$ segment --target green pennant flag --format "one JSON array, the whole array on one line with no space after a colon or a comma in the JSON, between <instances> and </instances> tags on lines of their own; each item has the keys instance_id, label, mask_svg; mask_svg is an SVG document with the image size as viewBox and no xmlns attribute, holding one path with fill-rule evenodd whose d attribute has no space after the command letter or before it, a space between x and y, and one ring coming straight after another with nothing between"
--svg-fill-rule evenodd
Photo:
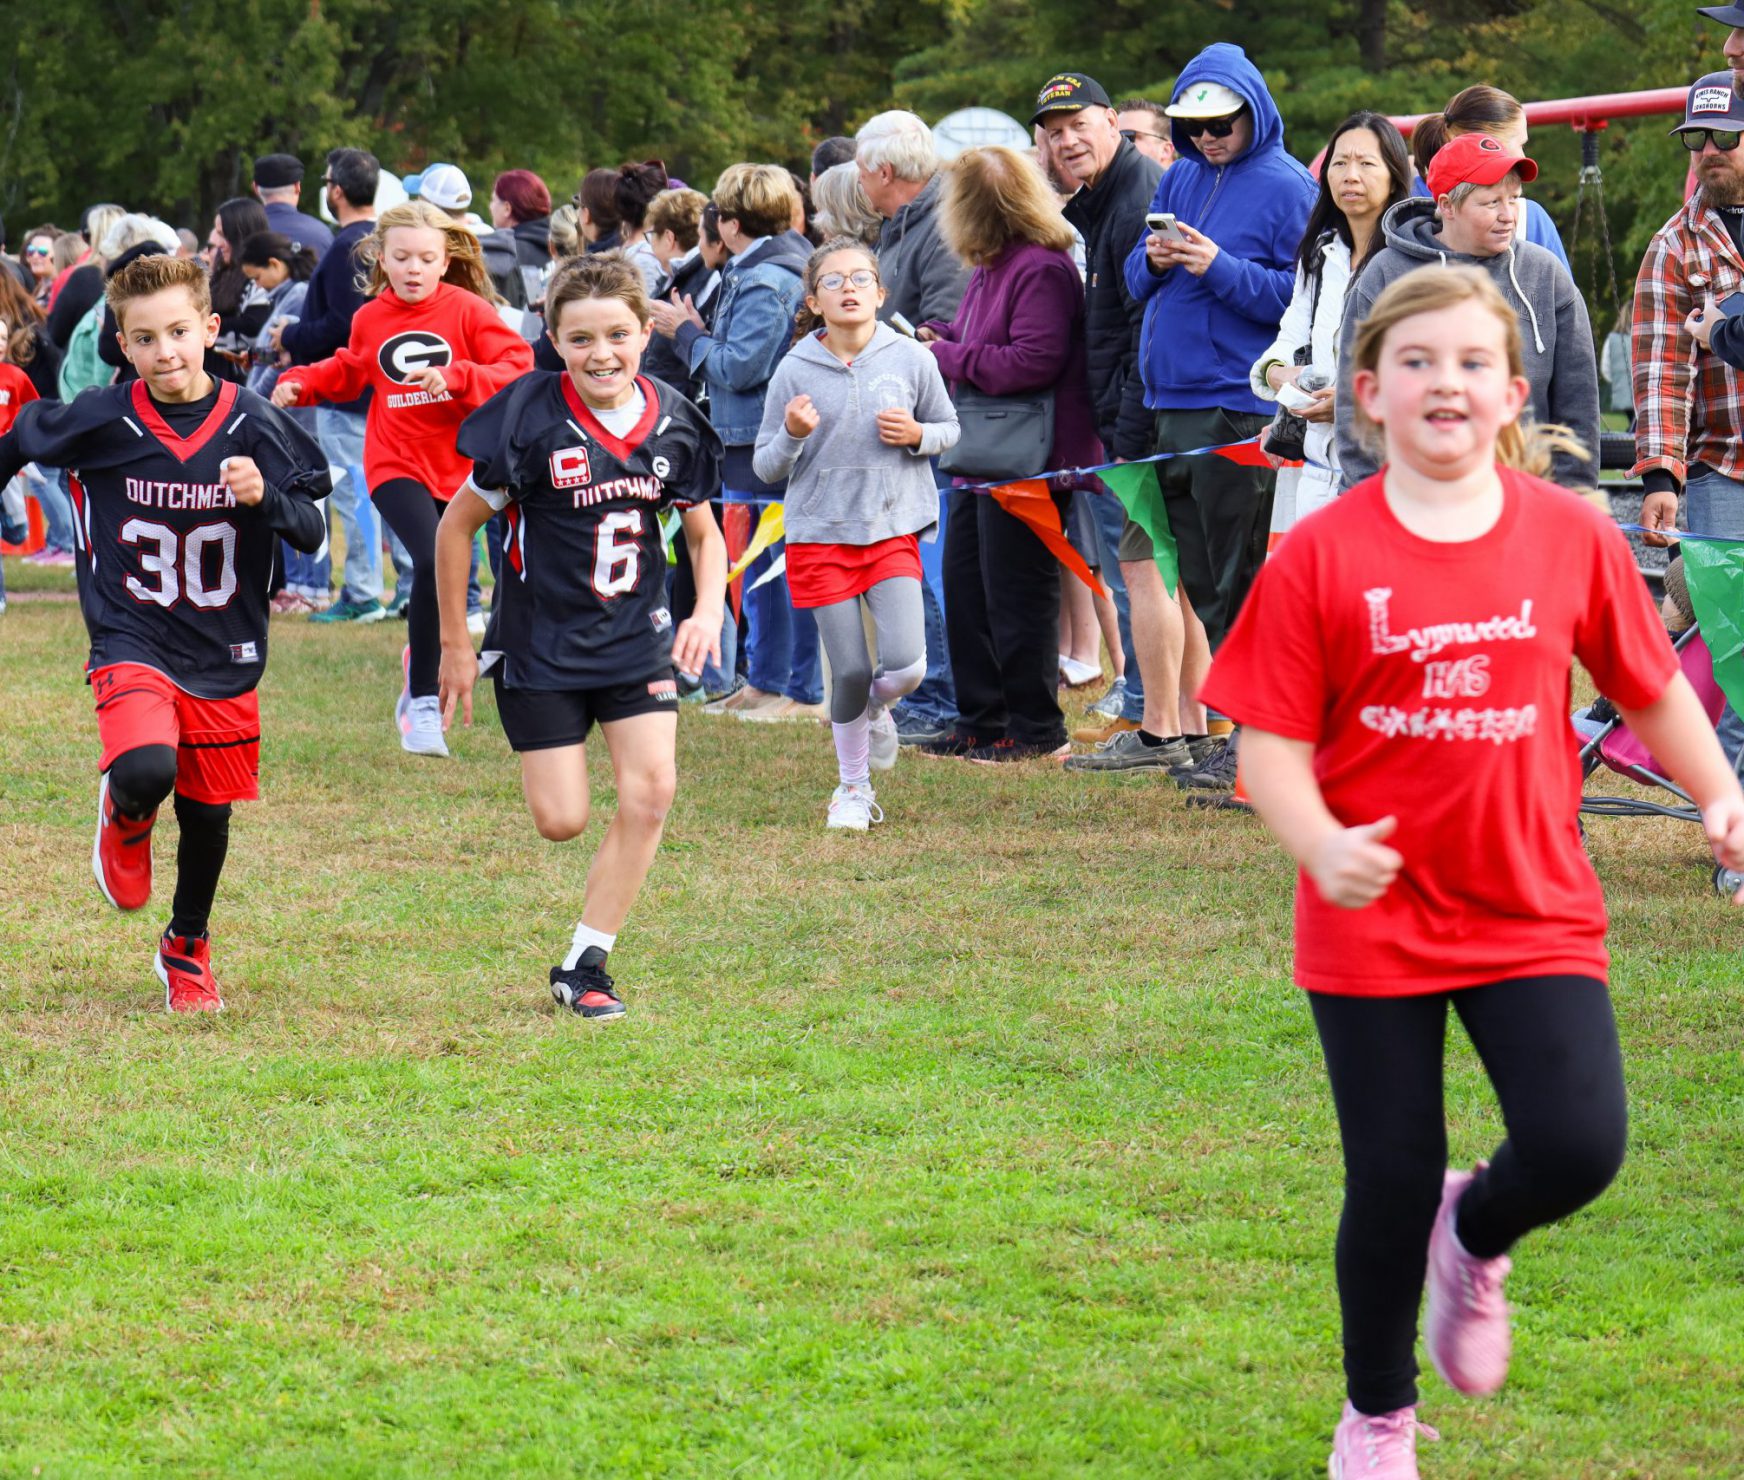
<instances>
[{"instance_id":1,"label":"green pennant flag","mask_svg":"<svg viewBox=\"0 0 1744 1480\"><path fill-rule=\"evenodd\" d=\"M1680 543L1686 583L1703 638L1712 656L1715 680L1734 710L1744 714L1744 544L1687 540Z\"/></svg>"},{"instance_id":2,"label":"green pennant flag","mask_svg":"<svg viewBox=\"0 0 1744 1480\"><path fill-rule=\"evenodd\" d=\"M1156 463L1124 463L1103 469L1098 475L1123 505L1129 518L1146 532L1153 544L1156 563L1170 598L1176 595L1178 579L1178 551L1157 478Z\"/></svg>"}]
</instances>

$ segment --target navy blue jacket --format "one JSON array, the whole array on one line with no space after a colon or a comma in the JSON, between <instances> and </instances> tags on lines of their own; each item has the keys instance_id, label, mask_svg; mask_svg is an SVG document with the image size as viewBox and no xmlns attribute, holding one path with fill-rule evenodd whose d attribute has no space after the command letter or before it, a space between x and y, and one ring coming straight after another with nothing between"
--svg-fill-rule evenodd
<instances>
[{"instance_id":1,"label":"navy blue jacket","mask_svg":"<svg viewBox=\"0 0 1744 1480\"><path fill-rule=\"evenodd\" d=\"M310 281L300 321L285 326L280 342L295 364L311 364L330 356L349 343L352 317L368 300L357 283L361 268L354 254L357 247L374 229L373 221L355 221L335 235L332 247L324 253ZM369 391L356 400L338 405L336 409L361 412L369 406Z\"/></svg>"}]
</instances>

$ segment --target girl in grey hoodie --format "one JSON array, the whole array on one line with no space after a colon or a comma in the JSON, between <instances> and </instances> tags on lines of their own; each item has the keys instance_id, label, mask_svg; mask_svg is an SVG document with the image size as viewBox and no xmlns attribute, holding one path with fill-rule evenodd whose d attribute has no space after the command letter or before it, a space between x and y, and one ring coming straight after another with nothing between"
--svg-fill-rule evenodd
<instances>
[{"instance_id":1,"label":"girl in grey hoodie","mask_svg":"<svg viewBox=\"0 0 1744 1480\"><path fill-rule=\"evenodd\" d=\"M771 483L787 482L785 505L786 573L793 605L813 611L832 677L830 705L840 780L828 808L827 827L863 831L881 818L869 772L894 767L899 742L888 706L920 684L926 668L918 536L938 523L938 494L929 460L956 443L958 419L934 359L924 347L876 320L885 297L875 256L858 242L836 238L811 255L804 274L805 301L796 342L771 379L752 461L757 477ZM875 621L878 666L874 668L862 616L862 600Z\"/></svg>"}]
</instances>

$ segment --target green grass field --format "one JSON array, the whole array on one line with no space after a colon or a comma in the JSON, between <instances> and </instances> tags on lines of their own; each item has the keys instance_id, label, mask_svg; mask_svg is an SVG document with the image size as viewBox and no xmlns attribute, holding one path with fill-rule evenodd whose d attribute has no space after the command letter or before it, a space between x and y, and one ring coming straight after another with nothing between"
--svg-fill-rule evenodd
<instances>
[{"instance_id":1,"label":"green grass field","mask_svg":"<svg viewBox=\"0 0 1744 1480\"><path fill-rule=\"evenodd\" d=\"M654 874L612 960L631 1016L603 1029L553 1014L544 975L567 941L593 842L551 846L534 835L489 701L450 763L403 756L390 725L402 629L276 624L265 686L264 801L239 811L213 929L226 1014L173 1021L150 969L173 869L173 819L158 830L159 895L136 917L109 910L88 875L97 750L73 603L22 599L0 621L0 1006L0 1474L7 1476L1317 1476L1342 1399L1330 1254L1341 1179L1334 1124L1305 1003L1288 981L1291 872L1252 818L1190 812L1167 784L905 759L879 787L888 822L867 838L824 833L834 761L825 731L682 716L680 796ZM1635 1115L1630 1162L1600 1204L1516 1250L1517 1354L1511 1384L1493 1401L1462 1399L1426 1375L1421 1416L1445 1434L1421 1456L1429 1480L1744 1475L1743 920L1713 895L1695 828L1603 819L1590 832L1614 911L1615 982ZM1454 1155L1477 1158L1499 1135L1494 1103L1461 1039L1449 1063ZM12 591L71 584L7 562Z\"/></svg>"}]
</instances>

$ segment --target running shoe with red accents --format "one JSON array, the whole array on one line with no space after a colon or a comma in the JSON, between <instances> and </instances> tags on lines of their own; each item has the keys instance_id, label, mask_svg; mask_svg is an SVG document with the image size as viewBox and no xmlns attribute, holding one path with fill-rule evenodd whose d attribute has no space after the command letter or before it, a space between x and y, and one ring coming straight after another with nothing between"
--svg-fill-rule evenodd
<instances>
[{"instance_id":1,"label":"running shoe with red accents","mask_svg":"<svg viewBox=\"0 0 1744 1480\"><path fill-rule=\"evenodd\" d=\"M1506 1380L1511 1350L1510 1316L1501 1288L1512 1264L1506 1255L1486 1259L1469 1254L1459 1243L1455 1229L1458 1203L1475 1178L1473 1173L1447 1171L1444 1181L1444 1194L1431 1234L1428 1255L1425 1343L1435 1369L1452 1388L1469 1395L1493 1394Z\"/></svg>"},{"instance_id":2,"label":"running shoe with red accents","mask_svg":"<svg viewBox=\"0 0 1744 1480\"><path fill-rule=\"evenodd\" d=\"M208 936L191 937L166 934L160 940L155 963L156 974L165 985L167 1010L173 1013L218 1012L224 1010L219 989L210 967L210 941Z\"/></svg>"},{"instance_id":3,"label":"running shoe with red accents","mask_svg":"<svg viewBox=\"0 0 1744 1480\"><path fill-rule=\"evenodd\" d=\"M553 967L550 974L551 989L554 1000L580 1017L593 1021L612 1021L625 1015L626 1008L615 992L613 979L599 966L584 957L575 968Z\"/></svg>"},{"instance_id":4,"label":"running shoe with red accents","mask_svg":"<svg viewBox=\"0 0 1744 1480\"><path fill-rule=\"evenodd\" d=\"M129 911L140 909L150 898L152 881L151 838L157 809L142 819L130 819L119 813L110 797L109 775L105 772L100 785L99 814L92 856L93 874L105 898L118 909Z\"/></svg>"}]
</instances>

